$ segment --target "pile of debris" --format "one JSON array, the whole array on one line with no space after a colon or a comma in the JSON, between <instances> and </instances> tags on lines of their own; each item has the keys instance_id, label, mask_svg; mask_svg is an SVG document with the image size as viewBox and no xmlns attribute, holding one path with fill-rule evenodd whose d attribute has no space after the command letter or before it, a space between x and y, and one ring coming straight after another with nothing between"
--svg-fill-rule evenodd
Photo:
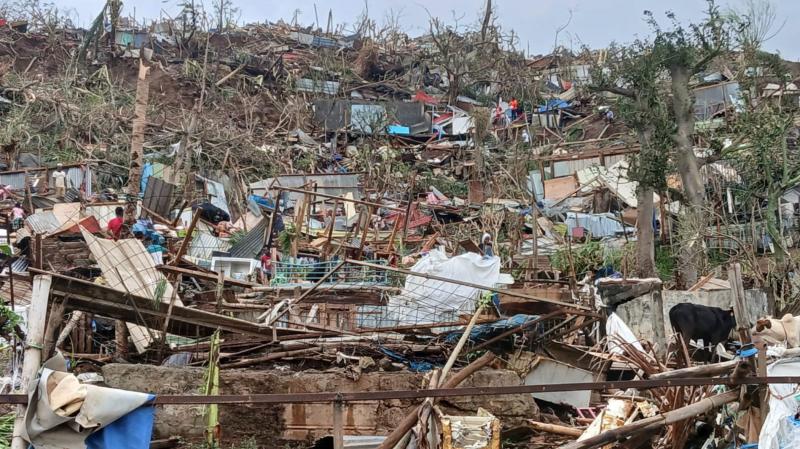
<instances>
[{"instance_id":1,"label":"pile of debris","mask_svg":"<svg viewBox=\"0 0 800 449\"><path fill-rule=\"evenodd\" d=\"M698 149L709 161L700 172L719 211L697 232L698 248L749 250L687 285L673 265L644 275L631 253L647 228L666 249L687 215L678 177L670 177L666 188L646 194L635 173L646 143L620 118L613 99L590 88L593 70L606 54L575 56L563 51L531 60L502 45L501 29L488 19L479 30L460 33L433 19L430 34L413 39L398 32L374 33L367 19L354 35L274 22L206 31L196 23L200 13L187 3L179 19L142 24L120 17L120 2L110 0L90 28L0 25L0 149L0 337L8 360L1 386L7 402L18 404L12 447L173 447L204 440L209 448L252 439L258 447L496 448L693 447L787 447L800 440L795 393L800 380L800 321L784 303L776 304L774 289L765 289L771 258L790 251L768 238L777 224L788 242L797 242L798 187L779 192L778 219L754 211L741 221L733 209L746 203L732 194L743 178L735 168ZM740 92L734 74L705 74L694 87L694 115L699 128L720 129L733 123ZM763 90L765 99L797 95L798 88L770 83Z\"/></svg>"}]
</instances>

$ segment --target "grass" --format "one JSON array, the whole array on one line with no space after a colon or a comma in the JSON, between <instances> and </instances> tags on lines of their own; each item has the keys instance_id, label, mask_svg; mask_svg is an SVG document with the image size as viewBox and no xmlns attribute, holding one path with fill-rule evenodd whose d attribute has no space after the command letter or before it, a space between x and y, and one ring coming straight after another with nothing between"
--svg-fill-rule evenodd
<instances>
[{"instance_id":1,"label":"grass","mask_svg":"<svg viewBox=\"0 0 800 449\"><path fill-rule=\"evenodd\" d=\"M4 415L0 416L0 449L6 449L10 448L13 432L15 417L16 415L13 413L9 413Z\"/></svg>"}]
</instances>

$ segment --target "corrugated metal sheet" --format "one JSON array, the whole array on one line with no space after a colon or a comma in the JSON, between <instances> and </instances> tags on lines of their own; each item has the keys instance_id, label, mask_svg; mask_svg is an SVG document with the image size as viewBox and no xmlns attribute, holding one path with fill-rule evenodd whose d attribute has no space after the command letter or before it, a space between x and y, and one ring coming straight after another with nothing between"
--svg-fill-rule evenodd
<instances>
[{"instance_id":1,"label":"corrugated metal sheet","mask_svg":"<svg viewBox=\"0 0 800 449\"><path fill-rule=\"evenodd\" d=\"M339 92L340 83L335 81L316 80L307 78L297 79L295 83L295 87L298 92L306 92L319 93L327 95L335 95Z\"/></svg>"},{"instance_id":2,"label":"corrugated metal sheet","mask_svg":"<svg viewBox=\"0 0 800 449\"><path fill-rule=\"evenodd\" d=\"M209 195L211 204L223 210L230 215L230 212L223 184L219 182L198 176L197 178L202 180L205 182L206 192Z\"/></svg>"},{"instance_id":3,"label":"corrugated metal sheet","mask_svg":"<svg viewBox=\"0 0 800 449\"><path fill-rule=\"evenodd\" d=\"M173 297L173 289L171 284L156 267L154 260L138 239L121 239L117 241L95 237L91 234L84 231L83 236L87 243L92 254L102 271L107 285L117 291L126 292L156 301L167 301ZM143 352L152 342L146 328L128 323L129 334L139 353ZM175 300L175 305L183 306L182 300L178 296Z\"/></svg>"},{"instance_id":4,"label":"corrugated metal sheet","mask_svg":"<svg viewBox=\"0 0 800 449\"><path fill-rule=\"evenodd\" d=\"M68 186L81 190L82 187L84 187L87 195L92 195L91 182L91 176L86 176L84 171L82 167L71 167L66 169L67 178L68 182ZM86 180L86 185L83 184Z\"/></svg>"},{"instance_id":5,"label":"corrugated metal sheet","mask_svg":"<svg viewBox=\"0 0 800 449\"><path fill-rule=\"evenodd\" d=\"M25 257L20 257L12 263L11 267L13 273L26 273L31 262Z\"/></svg>"},{"instance_id":6,"label":"corrugated metal sheet","mask_svg":"<svg viewBox=\"0 0 800 449\"><path fill-rule=\"evenodd\" d=\"M234 246L230 247L230 253L231 257L242 258L256 258L261 250L262 250L265 243L265 234L268 223L268 220L262 218L256 226L254 227L238 242Z\"/></svg>"},{"instance_id":7,"label":"corrugated metal sheet","mask_svg":"<svg viewBox=\"0 0 800 449\"><path fill-rule=\"evenodd\" d=\"M115 212L116 207L125 207L125 203L121 202L119 203L91 204L87 204L85 207L85 215L90 216L94 216L97 220L99 224L103 229L107 228L108 222L115 217ZM137 203L137 216L140 212L140 208Z\"/></svg>"},{"instance_id":8,"label":"corrugated metal sheet","mask_svg":"<svg viewBox=\"0 0 800 449\"><path fill-rule=\"evenodd\" d=\"M47 234L58 229L61 225L56 216L52 211L45 211L30 215L25 220L26 225L31 228L32 232L35 234Z\"/></svg>"},{"instance_id":9,"label":"corrugated metal sheet","mask_svg":"<svg viewBox=\"0 0 800 449\"><path fill-rule=\"evenodd\" d=\"M16 189L25 189L25 175L24 171L19 173L0 174L0 184L9 185Z\"/></svg>"},{"instance_id":10,"label":"corrugated metal sheet","mask_svg":"<svg viewBox=\"0 0 800 449\"><path fill-rule=\"evenodd\" d=\"M313 175L293 175L281 176L277 178L270 178L252 183L249 186L255 195L263 195L270 186L280 186L294 188L299 188L309 183L313 182L317 184L317 191L325 194L337 196L342 196L348 193L352 193L354 199L360 200L362 197L361 190L358 186L359 182L359 178L358 174L317 174ZM292 204L304 195L287 191L285 199Z\"/></svg>"},{"instance_id":11,"label":"corrugated metal sheet","mask_svg":"<svg viewBox=\"0 0 800 449\"><path fill-rule=\"evenodd\" d=\"M147 182L147 186L144 194L143 205L148 209L163 217L168 217L169 215L173 200L173 193L176 188L176 186L153 176L150 176ZM145 211L145 216L147 216Z\"/></svg>"},{"instance_id":12,"label":"corrugated metal sheet","mask_svg":"<svg viewBox=\"0 0 800 449\"><path fill-rule=\"evenodd\" d=\"M220 239L212 235L204 233L197 233L193 239L188 250L188 255L200 259L211 260L213 251L220 251L224 252L229 250L231 246L229 242Z\"/></svg>"},{"instance_id":13,"label":"corrugated metal sheet","mask_svg":"<svg viewBox=\"0 0 800 449\"><path fill-rule=\"evenodd\" d=\"M600 165L600 158L588 158L586 159L580 159L554 162L553 167L554 173L554 177L559 177L572 175L576 172L594 165Z\"/></svg>"}]
</instances>

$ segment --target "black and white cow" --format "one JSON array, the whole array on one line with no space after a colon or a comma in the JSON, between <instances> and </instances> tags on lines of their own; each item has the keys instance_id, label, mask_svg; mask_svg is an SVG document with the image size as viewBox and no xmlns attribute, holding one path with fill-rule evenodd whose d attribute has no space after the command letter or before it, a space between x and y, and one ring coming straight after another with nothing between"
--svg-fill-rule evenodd
<instances>
[{"instance_id":1,"label":"black and white cow","mask_svg":"<svg viewBox=\"0 0 800 449\"><path fill-rule=\"evenodd\" d=\"M702 340L704 346L714 347L718 344L728 341L730 335L736 324L733 309L726 310L721 308L688 303L681 303L672 307L669 312L669 318L674 331L681 334L684 340L688 344L689 340Z\"/></svg>"}]
</instances>

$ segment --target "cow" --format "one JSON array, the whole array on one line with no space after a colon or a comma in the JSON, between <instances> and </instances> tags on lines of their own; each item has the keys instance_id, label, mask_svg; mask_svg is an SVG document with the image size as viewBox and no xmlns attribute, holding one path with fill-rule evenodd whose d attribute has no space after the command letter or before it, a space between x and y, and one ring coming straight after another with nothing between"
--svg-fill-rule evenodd
<instances>
[{"instance_id":1,"label":"cow","mask_svg":"<svg viewBox=\"0 0 800 449\"><path fill-rule=\"evenodd\" d=\"M783 345L787 348L793 348L800 347L800 316L795 317L791 314L786 314L780 319L768 317L757 320L756 324L751 330L751 334L754 339L760 339L770 345Z\"/></svg>"},{"instance_id":2,"label":"cow","mask_svg":"<svg viewBox=\"0 0 800 449\"><path fill-rule=\"evenodd\" d=\"M726 342L736 325L734 314L732 309L725 310L720 308L689 303L681 303L672 307L669 312L669 318L674 331L681 334L684 340L688 344L689 340L702 340L704 346L716 347L720 343Z\"/></svg>"}]
</instances>

